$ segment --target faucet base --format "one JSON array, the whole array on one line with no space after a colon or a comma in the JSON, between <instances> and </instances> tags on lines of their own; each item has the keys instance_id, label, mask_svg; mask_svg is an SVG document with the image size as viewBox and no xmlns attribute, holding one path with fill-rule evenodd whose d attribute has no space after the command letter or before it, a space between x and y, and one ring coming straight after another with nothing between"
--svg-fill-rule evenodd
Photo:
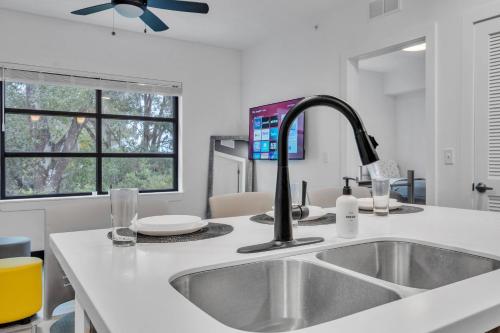
<instances>
[{"instance_id":1,"label":"faucet base","mask_svg":"<svg viewBox=\"0 0 500 333\"><path fill-rule=\"evenodd\" d=\"M292 247L303 246L311 244L319 243L324 241L324 238L318 237L310 237L304 238L294 239L290 241L283 242L274 240L270 242L240 248L236 251L239 253L246 254L262 252L288 248Z\"/></svg>"}]
</instances>

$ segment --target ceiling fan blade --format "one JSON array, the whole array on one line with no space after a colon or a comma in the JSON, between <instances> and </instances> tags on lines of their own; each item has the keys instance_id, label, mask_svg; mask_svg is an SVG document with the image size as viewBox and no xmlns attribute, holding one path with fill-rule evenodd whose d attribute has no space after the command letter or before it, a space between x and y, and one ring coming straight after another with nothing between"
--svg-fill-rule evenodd
<instances>
[{"instance_id":1,"label":"ceiling fan blade","mask_svg":"<svg viewBox=\"0 0 500 333\"><path fill-rule=\"evenodd\" d=\"M209 8L208 4L204 3L194 2L189 1L167 0L147 0L147 6L157 8L177 11L197 13L206 14L209 12Z\"/></svg>"},{"instance_id":2,"label":"ceiling fan blade","mask_svg":"<svg viewBox=\"0 0 500 333\"><path fill-rule=\"evenodd\" d=\"M109 3L106 4L103 4L85 8L71 12L72 14L79 15L87 15L92 14L109 9L113 8L115 4Z\"/></svg>"},{"instance_id":3,"label":"ceiling fan blade","mask_svg":"<svg viewBox=\"0 0 500 333\"><path fill-rule=\"evenodd\" d=\"M140 19L153 30L156 32L164 31L169 29L169 27L163 22L154 14L149 10L147 8L144 13L140 16Z\"/></svg>"}]
</instances>

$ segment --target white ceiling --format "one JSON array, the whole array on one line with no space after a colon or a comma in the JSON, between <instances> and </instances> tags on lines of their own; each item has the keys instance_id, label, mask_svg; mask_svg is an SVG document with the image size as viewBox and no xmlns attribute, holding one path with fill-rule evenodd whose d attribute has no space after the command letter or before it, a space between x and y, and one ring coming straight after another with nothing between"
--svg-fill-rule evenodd
<instances>
[{"instance_id":1,"label":"white ceiling","mask_svg":"<svg viewBox=\"0 0 500 333\"><path fill-rule=\"evenodd\" d=\"M316 19L323 16L327 13L348 4L349 0L208 0L211 12L207 15L183 13L158 9L150 9L170 26L170 30L153 34L161 36L197 42L231 48L244 49L252 46L274 34L280 33L292 29L314 25ZM71 11L78 9L108 2L107 0L0 0L0 8L8 9L62 19L109 27L112 25L112 10L86 16L70 15ZM141 32L144 28L144 24L138 19L128 19L115 14L115 28Z\"/></svg>"},{"instance_id":2,"label":"white ceiling","mask_svg":"<svg viewBox=\"0 0 500 333\"><path fill-rule=\"evenodd\" d=\"M417 52L406 52L401 50L396 52L387 53L382 55L360 60L358 65L359 69L364 70L377 72L382 73L389 73L397 71L405 67L414 66L420 66L420 67L425 65L425 51Z\"/></svg>"}]
</instances>

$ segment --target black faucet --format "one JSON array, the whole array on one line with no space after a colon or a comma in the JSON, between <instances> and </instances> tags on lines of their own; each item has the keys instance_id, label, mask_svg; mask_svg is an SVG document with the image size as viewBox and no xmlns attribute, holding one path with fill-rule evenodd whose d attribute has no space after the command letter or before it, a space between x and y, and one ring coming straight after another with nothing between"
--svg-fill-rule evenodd
<instances>
[{"instance_id":1,"label":"black faucet","mask_svg":"<svg viewBox=\"0 0 500 333\"><path fill-rule=\"evenodd\" d=\"M304 99L289 111L283 120L279 131L278 144L278 166L275 199L274 239L270 242L241 248L238 249L238 253L253 253L318 243L325 240L320 237L311 237L307 238L293 239L292 224L292 218L288 158L288 138L290 127L297 117L308 108L319 106L326 106L337 110L347 118L353 128L356 142L362 163L366 165L373 163L379 160L378 155L375 149L378 145L374 138L368 135L360 118L356 111L347 103L337 98L325 95L315 96Z\"/></svg>"}]
</instances>

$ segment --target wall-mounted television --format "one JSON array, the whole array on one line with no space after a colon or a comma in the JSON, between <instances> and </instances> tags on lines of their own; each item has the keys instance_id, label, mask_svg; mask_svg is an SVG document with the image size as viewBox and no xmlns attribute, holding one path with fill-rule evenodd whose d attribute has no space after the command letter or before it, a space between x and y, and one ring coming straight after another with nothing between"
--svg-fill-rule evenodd
<instances>
[{"instance_id":1,"label":"wall-mounted television","mask_svg":"<svg viewBox=\"0 0 500 333\"><path fill-rule=\"evenodd\" d=\"M276 160L278 156L278 133L283 119L289 110L304 98L290 100L252 108L250 110L249 133L249 159L254 160ZM304 138L305 117L303 112L295 121L290 129L288 150L289 154L289 159L296 160L303 160L305 157Z\"/></svg>"}]
</instances>

